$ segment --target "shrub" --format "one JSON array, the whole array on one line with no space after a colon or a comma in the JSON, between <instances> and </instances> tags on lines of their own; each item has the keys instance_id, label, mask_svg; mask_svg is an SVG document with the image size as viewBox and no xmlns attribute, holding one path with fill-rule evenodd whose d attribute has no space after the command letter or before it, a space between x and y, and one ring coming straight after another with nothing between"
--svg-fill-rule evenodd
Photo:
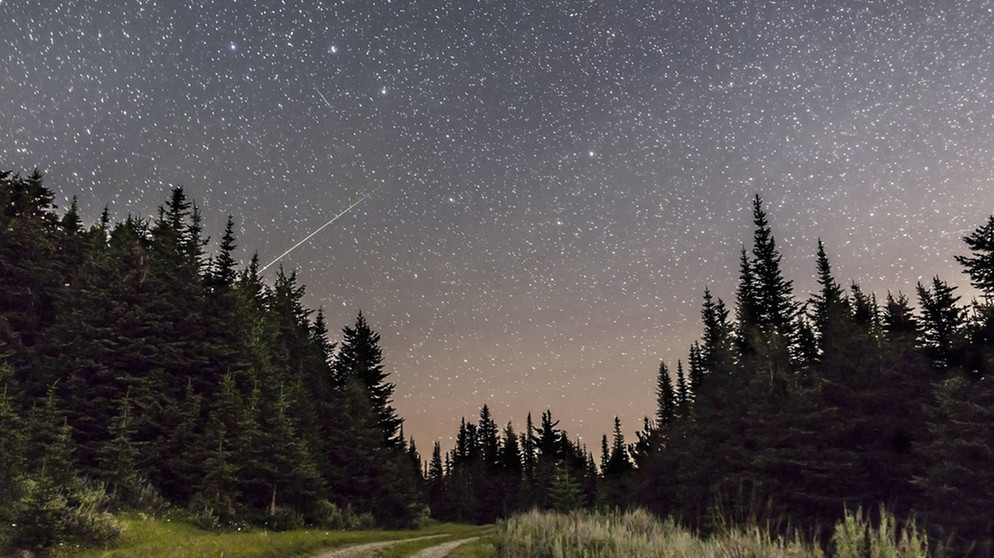
<instances>
[{"instance_id":1,"label":"shrub","mask_svg":"<svg viewBox=\"0 0 994 558\"><path fill-rule=\"evenodd\" d=\"M35 551L44 550L60 544L83 546L94 546L108 543L120 536L121 526L105 509L108 499L103 486L98 484L88 484L75 478L70 486L57 486L49 482L26 479L22 485L23 495L14 505L14 517L9 544L16 548Z\"/></svg>"},{"instance_id":2,"label":"shrub","mask_svg":"<svg viewBox=\"0 0 994 558\"><path fill-rule=\"evenodd\" d=\"M847 510L843 519L837 523L832 537L834 555L839 558L922 558L928 555L928 540L924 532L919 532L914 522L909 522L898 530L896 518L881 506L880 513L879 527L874 529L860 508L853 512Z\"/></svg>"},{"instance_id":3,"label":"shrub","mask_svg":"<svg viewBox=\"0 0 994 558\"><path fill-rule=\"evenodd\" d=\"M373 516L368 513L358 513L354 512L351 506L347 506L343 509L328 501L324 501L319 504L319 512L320 519L318 523L320 527L333 530L353 530L372 529L376 525Z\"/></svg>"}]
</instances>

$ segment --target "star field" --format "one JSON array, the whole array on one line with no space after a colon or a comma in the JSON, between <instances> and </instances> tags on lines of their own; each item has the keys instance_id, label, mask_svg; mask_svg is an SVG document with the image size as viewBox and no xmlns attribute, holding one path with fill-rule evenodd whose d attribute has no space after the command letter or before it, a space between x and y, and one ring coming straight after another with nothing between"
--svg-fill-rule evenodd
<instances>
[{"instance_id":1,"label":"star field","mask_svg":"<svg viewBox=\"0 0 994 558\"><path fill-rule=\"evenodd\" d=\"M972 295L952 256L964 252L960 238L994 213L994 2L842 1L547 1L196 1L0 2L5 29L0 39L0 168L19 170L41 168L64 208L74 193L92 222L107 203L114 219L154 213L172 185L181 184L201 206L209 233L218 238L228 212L237 220L240 256L268 262L362 196L373 195L281 261L308 285L307 305L324 308L332 328L350 323L360 307L381 335L399 412L422 449L455 434L461 416L473 417L488 402L498 423L513 419L520 431L526 413L548 409L593 449L618 414L629 431L654 412L654 377L660 358L673 366L699 334L699 305L704 287L732 302L741 246L751 241L750 199L762 195L798 298L813 292L815 240L822 237L839 281L857 280L866 291L913 293L915 283L938 274Z\"/></svg>"}]
</instances>

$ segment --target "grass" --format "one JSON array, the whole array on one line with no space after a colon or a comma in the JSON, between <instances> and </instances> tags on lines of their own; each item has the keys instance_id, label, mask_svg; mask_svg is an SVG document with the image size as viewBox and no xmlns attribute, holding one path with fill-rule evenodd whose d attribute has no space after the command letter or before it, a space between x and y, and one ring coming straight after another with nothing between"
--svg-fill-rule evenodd
<instances>
[{"instance_id":1,"label":"grass","mask_svg":"<svg viewBox=\"0 0 994 558\"><path fill-rule=\"evenodd\" d=\"M459 546L449 554L449 558L497 558L498 556L495 544L495 537L491 534Z\"/></svg>"},{"instance_id":2,"label":"grass","mask_svg":"<svg viewBox=\"0 0 994 558\"><path fill-rule=\"evenodd\" d=\"M581 512L566 514L533 511L513 517L498 524L493 540L494 556L504 558L523 556L559 558L586 557L595 556L605 558L637 556L644 557L747 557L824 558L822 549L797 537L780 537L758 527L730 528L717 535L703 540L669 519L660 520L643 511L637 510L626 513L597 513ZM840 558L925 558L928 547L927 539L911 523L898 530L894 517L881 510L881 518L876 527L860 512L847 512L846 518L837 525L833 539L833 556Z\"/></svg>"},{"instance_id":3,"label":"grass","mask_svg":"<svg viewBox=\"0 0 994 558\"><path fill-rule=\"evenodd\" d=\"M759 527L731 528L714 537L700 538L670 520L660 520L643 511L637 510L626 514L581 512L566 514L533 511L499 522L496 528L451 524L435 524L419 530L403 531L339 531L304 529L286 532L272 532L259 529L221 533L202 530L183 520L132 515L118 518L123 527L121 539L111 548L85 550L59 548L52 555L62 558L107 558L140 556L149 558L219 556L227 558L285 557L305 557L342 546L385 541L403 541L376 552L380 558L400 558L414 555L420 550L453 540L480 537L456 548L450 556L457 558L497 558L527 556L564 558L577 557L749 557L824 558L821 548L799 539L778 537ZM874 522L857 509L836 525L832 540L832 555L841 558L923 558L928 556L928 541L912 522L899 528L896 520L885 511L881 511L879 520Z\"/></svg>"},{"instance_id":4,"label":"grass","mask_svg":"<svg viewBox=\"0 0 994 558\"><path fill-rule=\"evenodd\" d=\"M204 557L246 558L311 556L321 551L348 545L439 535L446 536L423 540L425 547L440 543L452 537L470 537L479 532L480 527L451 524L435 524L423 529L407 531L335 531L316 529L306 529L284 532L273 532L262 530L220 533L201 530L184 521L136 515L121 518L123 529L121 538L112 548L81 550L65 548L56 549L53 555L61 557L95 558L120 558L138 556L149 558Z\"/></svg>"}]
</instances>

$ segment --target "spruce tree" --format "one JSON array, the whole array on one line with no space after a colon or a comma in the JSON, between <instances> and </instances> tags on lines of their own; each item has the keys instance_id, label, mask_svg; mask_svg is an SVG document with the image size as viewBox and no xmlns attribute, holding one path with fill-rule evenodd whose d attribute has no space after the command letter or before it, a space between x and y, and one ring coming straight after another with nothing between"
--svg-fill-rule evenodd
<instances>
[{"instance_id":1,"label":"spruce tree","mask_svg":"<svg viewBox=\"0 0 994 558\"><path fill-rule=\"evenodd\" d=\"M709 289L706 288L701 312L703 325L703 333L700 346L700 361L705 373L724 363L731 363L734 359L733 333L734 329L728 320L729 312L721 298L714 299Z\"/></svg>"},{"instance_id":2,"label":"spruce tree","mask_svg":"<svg viewBox=\"0 0 994 558\"><path fill-rule=\"evenodd\" d=\"M931 441L923 451L928 463L926 471L918 481L926 500L925 517L935 536L944 541L952 541L954 550L968 556L971 550L983 554L994 548L994 522L990 513L994 506L994 485L989 480L994 477L994 417L994 391L990 381L954 375L937 386L935 404L929 408L928 422Z\"/></svg>"},{"instance_id":3,"label":"spruce tree","mask_svg":"<svg viewBox=\"0 0 994 558\"><path fill-rule=\"evenodd\" d=\"M481 454L485 464L489 467L497 469L500 465L499 446L499 435L498 428L491 416L488 406L485 404L481 409L479 425L477 431Z\"/></svg>"},{"instance_id":4,"label":"spruce tree","mask_svg":"<svg viewBox=\"0 0 994 558\"><path fill-rule=\"evenodd\" d=\"M812 311L811 320L817 343L817 353L821 354L832 346L832 335L848 323L850 314L849 303L843 290L832 274L831 267L822 241L818 238L818 244L816 265L817 271L817 280L820 290L811 300Z\"/></svg>"},{"instance_id":5,"label":"spruce tree","mask_svg":"<svg viewBox=\"0 0 994 558\"><path fill-rule=\"evenodd\" d=\"M752 267L755 283L755 292L758 314L756 318L757 325L774 352L784 350L791 359L798 359L797 350L798 334L797 330L798 304L793 300L792 282L783 277L780 265L782 257L777 246L759 195L757 194L753 202L753 220L755 226Z\"/></svg>"},{"instance_id":6,"label":"spruce tree","mask_svg":"<svg viewBox=\"0 0 994 558\"><path fill-rule=\"evenodd\" d=\"M525 432L522 436L522 453L523 471L526 481L532 482L535 477L537 458L537 444L535 436L536 430L533 423L530 411L527 415Z\"/></svg>"},{"instance_id":7,"label":"spruce tree","mask_svg":"<svg viewBox=\"0 0 994 558\"><path fill-rule=\"evenodd\" d=\"M759 342L761 311L754 267L748 258L746 250L743 245L740 256L740 275L736 293L736 334L735 338L739 357L755 354Z\"/></svg>"},{"instance_id":8,"label":"spruce tree","mask_svg":"<svg viewBox=\"0 0 994 558\"><path fill-rule=\"evenodd\" d=\"M919 325L919 341L922 347L926 349L940 368L959 364L962 345L961 333L965 324L965 310L957 305L961 297L954 295L956 287L950 286L936 275L933 279L931 288L927 288L919 282L916 288L922 315Z\"/></svg>"},{"instance_id":9,"label":"spruce tree","mask_svg":"<svg viewBox=\"0 0 994 558\"><path fill-rule=\"evenodd\" d=\"M660 362L657 377L657 386L656 390L657 402L656 425L658 429L666 430L672 424L674 419L677 415L678 403L678 398L675 391L665 362Z\"/></svg>"},{"instance_id":10,"label":"spruce tree","mask_svg":"<svg viewBox=\"0 0 994 558\"><path fill-rule=\"evenodd\" d=\"M963 237L963 240L971 250L971 256L955 256L956 261L961 264L966 272L970 277L971 284L982 292L989 299L994 296L994 215L990 215L986 224L974 230L970 235Z\"/></svg>"},{"instance_id":11,"label":"spruce tree","mask_svg":"<svg viewBox=\"0 0 994 558\"><path fill-rule=\"evenodd\" d=\"M682 417L687 416L689 408L690 396L689 389L682 363L679 359L677 363L676 382L676 397L677 411L678 415Z\"/></svg>"},{"instance_id":12,"label":"spruce tree","mask_svg":"<svg viewBox=\"0 0 994 558\"><path fill-rule=\"evenodd\" d=\"M384 370L382 352L379 345L380 336L369 327L361 310L352 326L343 328L343 337L337 357L332 368L335 379L339 385L355 381L364 389L371 405L378 417L378 424L387 443L392 446L398 446L403 442L397 438L402 422L392 405L392 397L395 385L385 380L389 374Z\"/></svg>"}]
</instances>

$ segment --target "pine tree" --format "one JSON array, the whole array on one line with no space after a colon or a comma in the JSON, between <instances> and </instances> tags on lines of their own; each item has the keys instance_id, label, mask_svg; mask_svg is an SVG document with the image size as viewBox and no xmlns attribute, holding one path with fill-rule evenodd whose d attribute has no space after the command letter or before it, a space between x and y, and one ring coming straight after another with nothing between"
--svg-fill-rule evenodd
<instances>
[{"instance_id":1,"label":"pine tree","mask_svg":"<svg viewBox=\"0 0 994 558\"><path fill-rule=\"evenodd\" d=\"M560 462L555 466L553 478L548 490L551 503L554 510L563 513L574 511L582 507L584 499L580 483L577 480L575 475L571 475L569 466L564 462Z\"/></svg>"},{"instance_id":2,"label":"pine tree","mask_svg":"<svg viewBox=\"0 0 994 558\"><path fill-rule=\"evenodd\" d=\"M882 326L889 335L907 338L913 341L915 339L918 328L917 321L914 316L909 302L907 296L901 293L895 296L888 292L883 314L882 319Z\"/></svg>"},{"instance_id":3,"label":"pine tree","mask_svg":"<svg viewBox=\"0 0 994 558\"><path fill-rule=\"evenodd\" d=\"M601 456L600 469L602 473L606 472L610 464L611 458L611 452L609 444L607 435L603 433L601 443Z\"/></svg>"},{"instance_id":4,"label":"pine tree","mask_svg":"<svg viewBox=\"0 0 994 558\"><path fill-rule=\"evenodd\" d=\"M683 367L682 363L679 359L677 363L676 382L676 397L677 411L678 415L682 417L688 414L690 398L689 389Z\"/></svg>"},{"instance_id":5,"label":"pine tree","mask_svg":"<svg viewBox=\"0 0 994 558\"><path fill-rule=\"evenodd\" d=\"M755 227L752 268L754 275L758 314L756 318L757 325L766 338L766 343L770 344L774 353L780 350L786 351L789 358L797 359L797 318L800 310L793 298L791 281L784 279L780 266L782 257L777 247L765 212L762 207L762 201L757 193L753 203L753 218Z\"/></svg>"},{"instance_id":6,"label":"pine tree","mask_svg":"<svg viewBox=\"0 0 994 558\"><path fill-rule=\"evenodd\" d=\"M218 255L213 260L208 283L212 290L232 287L237 279L237 263L233 256L234 251L237 246L234 234L234 224L233 217L229 214L224 232L220 242Z\"/></svg>"},{"instance_id":7,"label":"pine tree","mask_svg":"<svg viewBox=\"0 0 994 558\"><path fill-rule=\"evenodd\" d=\"M628 473L632 471L633 467L624 438L619 417L615 417L613 435L608 466L606 473L611 475L620 476Z\"/></svg>"},{"instance_id":8,"label":"pine tree","mask_svg":"<svg viewBox=\"0 0 994 558\"><path fill-rule=\"evenodd\" d=\"M962 238L971 251L971 256L955 256L956 261L961 264L966 272L970 277L971 285L977 288L989 299L994 296L994 215L990 215L986 224L976 229L969 235Z\"/></svg>"},{"instance_id":9,"label":"pine tree","mask_svg":"<svg viewBox=\"0 0 994 558\"><path fill-rule=\"evenodd\" d=\"M843 290L832 275L831 267L821 239L818 239L817 262L817 282L820 287L820 292L812 297L811 302L813 309L811 319L816 340L818 345L817 350L819 355L830 348L832 344L832 336L840 328L845 327L850 317L849 302Z\"/></svg>"},{"instance_id":10,"label":"pine tree","mask_svg":"<svg viewBox=\"0 0 994 558\"><path fill-rule=\"evenodd\" d=\"M8 360L19 380L31 373L30 354L44 329L53 321L55 301L64 284L64 271L57 257L57 247L64 236L55 212L54 193L44 186L42 174L37 169L27 177L0 171L0 239L0 305L0 338L12 353Z\"/></svg>"},{"instance_id":11,"label":"pine tree","mask_svg":"<svg viewBox=\"0 0 994 558\"><path fill-rule=\"evenodd\" d=\"M386 381L388 375L383 366L382 352L379 346L380 336L369 327L361 311L352 327L346 326L343 330L343 340L338 354L333 366L334 377L339 385L352 381L358 382L366 392L370 402L378 417L378 424L388 445L397 446L403 442L397 437L402 421L397 415L391 401L395 385Z\"/></svg>"},{"instance_id":12,"label":"pine tree","mask_svg":"<svg viewBox=\"0 0 994 558\"><path fill-rule=\"evenodd\" d=\"M515 431L510 421L505 426L503 433L503 442L500 449L501 459L501 468L516 479L521 480L523 473L523 459L519 441L519 437Z\"/></svg>"},{"instance_id":13,"label":"pine tree","mask_svg":"<svg viewBox=\"0 0 994 558\"><path fill-rule=\"evenodd\" d=\"M526 481L530 482L534 480L536 471L537 455L537 444L535 436L536 430L533 424L531 413L529 412L526 419L526 427L525 432L522 437L522 453L523 471Z\"/></svg>"},{"instance_id":14,"label":"pine tree","mask_svg":"<svg viewBox=\"0 0 994 558\"><path fill-rule=\"evenodd\" d=\"M743 357L756 353L760 333L759 324L761 311L756 281L755 268L748 258L746 250L743 245L740 256L740 276L736 293L736 334L735 338L739 356Z\"/></svg>"},{"instance_id":15,"label":"pine tree","mask_svg":"<svg viewBox=\"0 0 994 558\"><path fill-rule=\"evenodd\" d=\"M477 432L480 446L480 452L485 464L489 467L496 469L500 466L499 445L499 435L498 428L491 416L488 406L484 405L481 410L479 424Z\"/></svg>"},{"instance_id":16,"label":"pine tree","mask_svg":"<svg viewBox=\"0 0 994 558\"><path fill-rule=\"evenodd\" d=\"M6 355L0 354L0 501L11 503L17 501L21 495L21 480L25 474L26 468L27 438L22 418L14 407L11 387L13 371L5 361ZM10 505L0 506L0 541L4 538L4 532L14 519L15 513Z\"/></svg>"},{"instance_id":17,"label":"pine tree","mask_svg":"<svg viewBox=\"0 0 994 558\"><path fill-rule=\"evenodd\" d=\"M721 364L730 364L733 360L733 327L728 321L729 312L721 298L714 299L709 289L705 288L704 301L701 314L704 329L700 347L700 362L705 374Z\"/></svg>"},{"instance_id":18,"label":"pine tree","mask_svg":"<svg viewBox=\"0 0 994 558\"><path fill-rule=\"evenodd\" d=\"M954 295L956 287L949 286L937 276L933 278L931 290L919 282L916 287L922 314L919 324L919 342L932 356L936 364L941 368L959 364L962 340L961 336L965 321L965 310L956 305L961 297Z\"/></svg>"},{"instance_id":19,"label":"pine tree","mask_svg":"<svg viewBox=\"0 0 994 558\"><path fill-rule=\"evenodd\" d=\"M678 398L675 391L665 362L660 362L657 378L657 387L656 391L657 401L657 411L656 418L657 428L665 430L671 425L677 414L678 404Z\"/></svg>"},{"instance_id":20,"label":"pine tree","mask_svg":"<svg viewBox=\"0 0 994 558\"><path fill-rule=\"evenodd\" d=\"M929 463L926 472L918 481L926 498L925 519L942 541L952 539L955 550L966 556L970 548L981 553L989 552L994 546L994 523L989 510L994 509L994 485L989 481L994 475L994 413L994 390L988 381L953 375L942 383L936 391L936 402L929 410L928 421L931 441L923 451Z\"/></svg>"}]
</instances>

